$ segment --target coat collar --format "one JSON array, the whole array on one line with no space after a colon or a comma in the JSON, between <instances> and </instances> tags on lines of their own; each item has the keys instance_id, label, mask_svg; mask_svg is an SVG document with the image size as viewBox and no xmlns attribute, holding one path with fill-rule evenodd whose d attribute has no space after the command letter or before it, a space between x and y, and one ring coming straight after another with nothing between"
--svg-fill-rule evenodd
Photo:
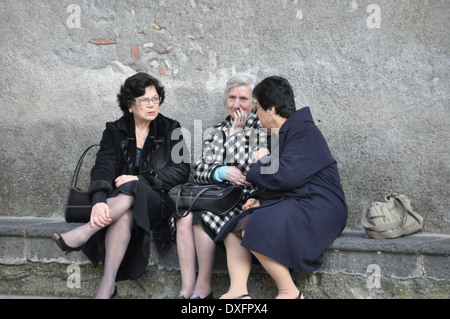
<instances>
[{"instance_id":1,"label":"coat collar","mask_svg":"<svg viewBox=\"0 0 450 319\"><path fill-rule=\"evenodd\" d=\"M135 122L133 116L124 116L118 120L118 126L119 130L124 132L127 136L131 137L135 137ZM149 136L153 138L162 138L164 135L162 122L164 117L162 114L158 114L158 116L150 123Z\"/></svg>"},{"instance_id":2,"label":"coat collar","mask_svg":"<svg viewBox=\"0 0 450 319\"><path fill-rule=\"evenodd\" d=\"M134 116L124 116L118 120L117 126L123 137L120 145L128 167L129 173L133 172L135 166L137 153L136 147L135 126ZM146 170L150 164L154 153L160 148L163 143L164 137L164 116L160 113L156 119L151 122L150 125L149 134L144 144L141 155L141 170Z\"/></svg>"},{"instance_id":3,"label":"coat collar","mask_svg":"<svg viewBox=\"0 0 450 319\"><path fill-rule=\"evenodd\" d=\"M289 117L288 120L291 120L297 122L313 122L313 120L311 112L309 107L304 107L298 110Z\"/></svg>"},{"instance_id":4,"label":"coat collar","mask_svg":"<svg viewBox=\"0 0 450 319\"><path fill-rule=\"evenodd\" d=\"M309 107L304 107L291 114L291 115L285 122L281 127L280 130L286 129L290 127L295 126L302 122L312 122L314 123L311 112Z\"/></svg>"}]
</instances>

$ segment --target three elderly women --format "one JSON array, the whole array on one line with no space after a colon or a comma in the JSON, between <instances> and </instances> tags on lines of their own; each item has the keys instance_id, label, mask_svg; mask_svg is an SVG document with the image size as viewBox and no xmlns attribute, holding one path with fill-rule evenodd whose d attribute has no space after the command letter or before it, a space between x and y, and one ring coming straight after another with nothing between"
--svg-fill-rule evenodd
<instances>
[{"instance_id":1,"label":"three elderly women","mask_svg":"<svg viewBox=\"0 0 450 319\"><path fill-rule=\"evenodd\" d=\"M247 285L252 263L259 262L275 282L278 290L277 298L303 298L303 294L296 286L291 276L290 269L308 272L317 270L322 265L322 254L328 246L342 231L346 224L347 210L336 163L323 136L314 123L309 107L296 109L293 90L288 80L277 76L269 77L258 83L253 75L240 73L231 77L225 87L223 101L227 110L226 118L214 126L205 137L202 156L193 163L193 179L198 184L224 183L242 185L244 195L239 203L223 217L207 211L194 211L174 215L175 209L167 194L171 187L188 181L191 164L172 160L171 155L174 146L184 142L182 136L172 140L172 132L181 127L178 122L162 115L158 110L165 97L164 88L158 80L145 73L138 73L124 81L117 99L124 116L114 122L107 123L91 175L91 182L88 191L92 204L91 221L63 234L54 234L54 239L63 251L82 250L96 265L100 260L105 264L104 273L96 298L111 298L117 293L115 281L138 278L144 271L148 258L150 235L153 231L158 248L163 249L169 244L170 239L175 237L182 279L178 299L197 299L214 298L211 285L211 277L216 246L225 247L230 281L230 288L220 298L250 298Z\"/></svg>"}]
</instances>

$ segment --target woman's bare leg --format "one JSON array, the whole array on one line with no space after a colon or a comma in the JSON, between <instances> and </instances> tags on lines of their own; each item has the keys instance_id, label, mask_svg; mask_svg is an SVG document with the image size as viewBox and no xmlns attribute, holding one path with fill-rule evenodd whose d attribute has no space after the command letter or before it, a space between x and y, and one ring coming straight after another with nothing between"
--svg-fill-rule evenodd
<instances>
[{"instance_id":1,"label":"woman's bare leg","mask_svg":"<svg viewBox=\"0 0 450 319\"><path fill-rule=\"evenodd\" d=\"M252 257L249 250L241 245L242 239L242 233L229 233L224 240L226 248L228 270L230 278L230 287L227 293L226 293L219 298L223 299L231 299L248 294L247 282L251 269Z\"/></svg>"},{"instance_id":2,"label":"woman's bare leg","mask_svg":"<svg viewBox=\"0 0 450 319\"><path fill-rule=\"evenodd\" d=\"M294 299L298 297L300 293L292 279L289 268L277 261L271 258L256 252L252 250L252 252L259 261L264 268L269 274L275 282L277 286L278 292L277 299Z\"/></svg>"},{"instance_id":3,"label":"woman's bare leg","mask_svg":"<svg viewBox=\"0 0 450 319\"><path fill-rule=\"evenodd\" d=\"M199 268L198 271L198 275L195 286L193 292L202 298L204 298L211 293L211 278L212 270L214 262L215 250L215 243L204 230L200 223L193 226L194 231L195 243L196 250Z\"/></svg>"},{"instance_id":4,"label":"woman's bare leg","mask_svg":"<svg viewBox=\"0 0 450 319\"><path fill-rule=\"evenodd\" d=\"M177 230L176 235L178 257L180 266L182 283L180 292L185 298L189 298L194 289L196 280L196 251L193 227L192 226L192 214L188 214L186 217L178 219L176 223Z\"/></svg>"}]
</instances>

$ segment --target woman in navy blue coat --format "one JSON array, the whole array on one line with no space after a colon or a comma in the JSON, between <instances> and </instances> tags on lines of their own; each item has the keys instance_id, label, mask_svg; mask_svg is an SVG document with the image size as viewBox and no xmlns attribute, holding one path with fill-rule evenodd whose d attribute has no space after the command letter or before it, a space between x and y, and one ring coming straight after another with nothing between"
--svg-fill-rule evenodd
<instances>
[{"instance_id":1,"label":"woman in navy blue coat","mask_svg":"<svg viewBox=\"0 0 450 319\"><path fill-rule=\"evenodd\" d=\"M256 162L247 174L247 180L259 188L244 205L245 211L228 222L217 236L216 241L224 239L227 251L227 261L231 282L229 291L221 298L248 298L247 281L250 271L253 254L275 281L278 289L278 298L302 298L303 296L294 283L290 274L290 269L311 272L317 270L322 264L322 254L330 244L345 228L347 217L347 209L336 163L322 134L314 123L308 106L296 111L293 91L288 81L280 77L269 77L258 84L253 93L257 100L257 114L263 126L279 136L275 138L273 133L271 149L260 149L255 157Z\"/></svg>"}]
</instances>

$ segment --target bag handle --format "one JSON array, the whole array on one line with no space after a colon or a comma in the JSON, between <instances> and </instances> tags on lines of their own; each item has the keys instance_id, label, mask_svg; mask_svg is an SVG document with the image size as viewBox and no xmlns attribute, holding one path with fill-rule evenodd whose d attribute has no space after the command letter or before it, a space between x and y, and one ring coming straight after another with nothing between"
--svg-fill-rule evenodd
<instances>
[{"instance_id":1,"label":"bag handle","mask_svg":"<svg viewBox=\"0 0 450 319\"><path fill-rule=\"evenodd\" d=\"M179 215L182 218L186 217L190 212L191 212L192 208L200 196L205 192L211 189L217 188L215 187L217 186L213 186L209 187L206 187L200 191L199 192L193 199L189 207L182 216ZM181 195L182 189L180 186L179 192L178 190L176 205L176 211L178 215L179 210L179 202Z\"/></svg>"},{"instance_id":2,"label":"bag handle","mask_svg":"<svg viewBox=\"0 0 450 319\"><path fill-rule=\"evenodd\" d=\"M97 146L101 146L98 144L94 144L90 146L84 151L79 159L74 172L70 186L70 188L72 188L76 187L78 180L78 176L81 169L82 163L86 154L91 148Z\"/></svg>"},{"instance_id":3,"label":"bag handle","mask_svg":"<svg viewBox=\"0 0 450 319\"><path fill-rule=\"evenodd\" d=\"M389 196L386 197L388 198L393 197L397 200L401 202L405 210L405 215L407 214L415 219L420 224L424 223L423 222L423 217L418 214L418 213L414 211L408 199L403 195L393 194ZM405 221L406 223L406 219L405 217Z\"/></svg>"}]
</instances>

